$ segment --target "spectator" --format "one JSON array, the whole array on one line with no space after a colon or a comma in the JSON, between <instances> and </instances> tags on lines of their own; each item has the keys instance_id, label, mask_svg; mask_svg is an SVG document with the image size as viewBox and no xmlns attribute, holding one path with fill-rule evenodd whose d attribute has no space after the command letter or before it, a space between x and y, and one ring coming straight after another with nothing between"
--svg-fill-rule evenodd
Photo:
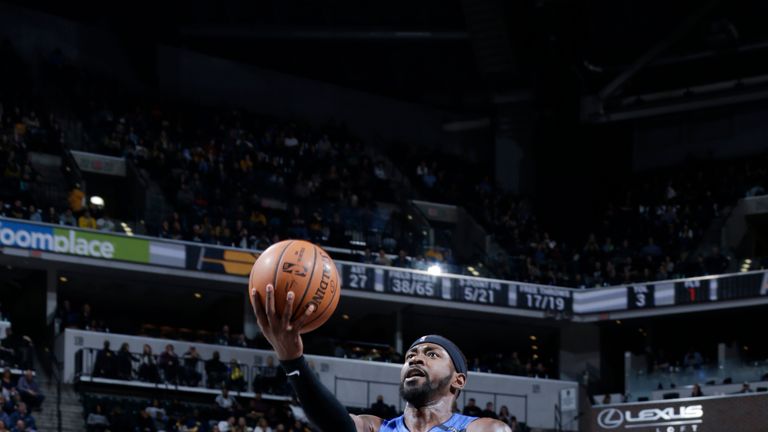
<instances>
[{"instance_id":1,"label":"spectator","mask_svg":"<svg viewBox=\"0 0 768 432\"><path fill-rule=\"evenodd\" d=\"M402 249L400 249L398 255L398 257L393 261L392 265L396 267L405 268L410 268L411 266L410 259L408 258L406 250Z\"/></svg>"},{"instance_id":2,"label":"spectator","mask_svg":"<svg viewBox=\"0 0 768 432\"><path fill-rule=\"evenodd\" d=\"M385 249L380 249L378 253L377 257L375 261L375 264L386 266L391 266L392 262L384 250Z\"/></svg>"},{"instance_id":3,"label":"spectator","mask_svg":"<svg viewBox=\"0 0 768 432\"><path fill-rule=\"evenodd\" d=\"M17 390L22 399L28 406L31 410L40 407L45 397L42 393L38 384L34 378L33 371L30 369L26 369L23 376L18 381L17 386Z\"/></svg>"},{"instance_id":4,"label":"spectator","mask_svg":"<svg viewBox=\"0 0 768 432\"><path fill-rule=\"evenodd\" d=\"M178 378L180 366L178 355L175 352L172 344L167 344L164 351L159 358L159 366L163 373L164 378L167 383L178 384Z\"/></svg>"},{"instance_id":5,"label":"spectator","mask_svg":"<svg viewBox=\"0 0 768 432\"><path fill-rule=\"evenodd\" d=\"M153 419L160 417L165 417L167 414L165 408L161 407L159 399L153 399L151 405L145 408L145 409L149 416Z\"/></svg>"},{"instance_id":6,"label":"spectator","mask_svg":"<svg viewBox=\"0 0 768 432\"><path fill-rule=\"evenodd\" d=\"M256 393L253 399L249 402L249 406L246 415L247 418L254 421L254 423L258 421L259 418L263 417L266 413L268 409L268 405L263 401L261 393Z\"/></svg>"},{"instance_id":7,"label":"spectator","mask_svg":"<svg viewBox=\"0 0 768 432\"><path fill-rule=\"evenodd\" d=\"M502 405L499 412L498 416L498 420L502 421L508 425L510 425L511 419L511 417L507 406L506 405Z\"/></svg>"},{"instance_id":8,"label":"spectator","mask_svg":"<svg viewBox=\"0 0 768 432\"><path fill-rule=\"evenodd\" d=\"M104 213L103 215L96 220L96 227L99 231L108 232L113 232L115 229L115 225L114 221L110 218L108 214Z\"/></svg>"},{"instance_id":9,"label":"spectator","mask_svg":"<svg viewBox=\"0 0 768 432\"><path fill-rule=\"evenodd\" d=\"M87 432L106 432L110 425L109 421L106 415L103 414L103 409L101 404L95 404L94 411L89 413L86 420Z\"/></svg>"},{"instance_id":10,"label":"spectator","mask_svg":"<svg viewBox=\"0 0 768 432\"><path fill-rule=\"evenodd\" d=\"M76 184L73 188L69 193L68 198L69 208L73 213L78 214L83 208L85 204L85 194L80 188L80 184Z\"/></svg>"},{"instance_id":11,"label":"spectator","mask_svg":"<svg viewBox=\"0 0 768 432\"><path fill-rule=\"evenodd\" d=\"M145 409L138 412L138 417L136 423L137 428L136 429L140 432L157 432L154 420Z\"/></svg>"},{"instance_id":12,"label":"spectator","mask_svg":"<svg viewBox=\"0 0 768 432\"><path fill-rule=\"evenodd\" d=\"M40 210L36 209L34 205L29 205L28 210L28 217L30 221L37 222L42 222L42 214Z\"/></svg>"},{"instance_id":13,"label":"spectator","mask_svg":"<svg viewBox=\"0 0 768 432\"><path fill-rule=\"evenodd\" d=\"M182 380L185 385L197 387L201 379L201 375L198 369L198 365L201 360L201 358L195 346L190 346L189 350L183 354L183 365Z\"/></svg>"},{"instance_id":14,"label":"spectator","mask_svg":"<svg viewBox=\"0 0 768 432\"><path fill-rule=\"evenodd\" d=\"M751 388L749 383L748 382L744 382L741 388L737 393L741 394L748 393L752 393L753 391Z\"/></svg>"},{"instance_id":15,"label":"spectator","mask_svg":"<svg viewBox=\"0 0 768 432\"><path fill-rule=\"evenodd\" d=\"M492 402L487 402L486 405L485 409L481 412L481 417L486 417L495 419L499 418L495 412Z\"/></svg>"},{"instance_id":16,"label":"spectator","mask_svg":"<svg viewBox=\"0 0 768 432\"><path fill-rule=\"evenodd\" d=\"M381 418L386 419L393 418L395 413L394 409L385 403L382 395L378 395L375 403L372 404L370 408L370 413Z\"/></svg>"},{"instance_id":17,"label":"spectator","mask_svg":"<svg viewBox=\"0 0 768 432\"><path fill-rule=\"evenodd\" d=\"M223 325L222 328L221 332L217 334L215 343L221 345L229 345L231 339L229 327L228 325Z\"/></svg>"},{"instance_id":18,"label":"spectator","mask_svg":"<svg viewBox=\"0 0 768 432\"><path fill-rule=\"evenodd\" d=\"M239 409L238 404L235 398L229 394L229 390L225 387L223 387L220 394L216 397L215 402L219 410L219 417L228 417L234 415L235 411Z\"/></svg>"},{"instance_id":19,"label":"spectator","mask_svg":"<svg viewBox=\"0 0 768 432\"><path fill-rule=\"evenodd\" d=\"M117 357L116 361L117 365L117 379L129 380L133 379L133 362L140 360L130 352L128 343L123 343L117 353Z\"/></svg>"},{"instance_id":20,"label":"spectator","mask_svg":"<svg viewBox=\"0 0 768 432\"><path fill-rule=\"evenodd\" d=\"M66 211L59 216L58 222L60 225L71 226L73 227L77 225L77 221L74 216L71 209L67 209Z\"/></svg>"},{"instance_id":21,"label":"spectator","mask_svg":"<svg viewBox=\"0 0 768 432\"><path fill-rule=\"evenodd\" d=\"M207 361L205 367L207 378L206 383L208 388L217 388L222 386L226 378L227 368L225 364L220 359L220 355L218 351L214 351L212 358Z\"/></svg>"},{"instance_id":22,"label":"spectator","mask_svg":"<svg viewBox=\"0 0 768 432\"><path fill-rule=\"evenodd\" d=\"M24 422L24 421L20 419L16 421L15 425L11 430L11 432L36 432L34 428L31 428L27 426L26 422Z\"/></svg>"},{"instance_id":23,"label":"spectator","mask_svg":"<svg viewBox=\"0 0 768 432\"><path fill-rule=\"evenodd\" d=\"M110 342L106 339L103 344L103 348L97 355L94 365L93 376L107 378L117 378L116 367L116 358L114 353L110 348Z\"/></svg>"},{"instance_id":24,"label":"spectator","mask_svg":"<svg viewBox=\"0 0 768 432\"><path fill-rule=\"evenodd\" d=\"M254 391L272 394L284 394L286 381L284 373L281 368L277 367L274 363L274 358L269 355L266 359L266 364L258 369L258 373L254 379Z\"/></svg>"},{"instance_id":25,"label":"spectator","mask_svg":"<svg viewBox=\"0 0 768 432\"><path fill-rule=\"evenodd\" d=\"M266 419L267 418L263 417L261 418L260 418L257 425L254 429L253 432L271 432L273 431Z\"/></svg>"},{"instance_id":26,"label":"spectator","mask_svg":"<svg viewBox=\"0 0 768 432\"><path fill-rule=\"evenodd\" d=\"M510 419L509 425L512 432L526 432L527 428L524 428L518 421L516 417L517 416L511 416Z\"/></svg>"},{"instance_id":27,"label":"spectator","mask_svg":"<svg viewBox=\"0 0 768 432\"><path fill-rule=\"evenodd\" d=\"M135 430L133 426L131 418L126 414L120 406L115 406L109 414L108 419L111 426L110 430L113 432L134 432Z\"/></svg>"},{"instance_id":28,"label":"spectator","mask_svg":"<svg viewBox=\"0 0 768 432\"><path fill-rule=\"evenodd\" d=\"M146 382L159 383L160 381L159 371L150 345L145 344L141 355L139 358L139 369L138 373L139 379Z\"/></svg>"},{"instance_id":29,"label":"spectator","mask_svg":"<svg viewBox=\"0 0 768 432\"><path fill-rule=\"evenodd\" d=\"M481 417L482 411L477 405L476 407L476 402L474 398L470 398L467 403L462 412L463 415L475 417Z\"/></svg>"},{"instance_id":30,"label":"spectator","mask_svg":"<svg viewBox=\"0 0 768 432\"><path fill-rule=\"evenodd\" d=\"M704 264L707 274L720 274L725 272L728 267L729 262L727 258L721 253L719 247L713 245L710 255L704 260Z\"/></svg>"},{"instance_id":31,"label":"spectator","mask_svg":"<svg viewBox=\"0 0 768 432\"><path fill-rule=\"evenodd\" d=\"M691 396L692 397L700 397L704 396L701 388L699 384L694 384L692 389Z\"/></svg>"},{"instance_id":32,"label":"spectator","mask_svg":"<svg viewBox=\"0 0 768 432\"><path fill-rule=\"evenodd\" d=\"M17 424L20 420L26 428L20 430L33 430L37 429L35 419L28 413L26 404L23 402L19 402L17 406L16 411L10 415L11 424Z\"/></svg>"},{"instance_id":33,"label":"spectator","mask_svg":"<svg viewBox=\"0 0 768 432\"><path fill-rule=\"evenodd\" d=\"M85 212L79 217L78 221L78 225L80 228L95 229L97 228L97 224L95 219L91 215L90 210L85 210Z\"/></svg>"},{"instance_id":34,"label":"spectator","mask_svg":"<svg viewBox=\"0 0 768 432\"><path fill-rule=\"evenodd\" d=\"M235 391L240 392L245 390L245 378L244 374L240 365L236 359L232 358L229 363L228 371L227 376L228 387L233 389Z\"/></svg>"}]
</instances>

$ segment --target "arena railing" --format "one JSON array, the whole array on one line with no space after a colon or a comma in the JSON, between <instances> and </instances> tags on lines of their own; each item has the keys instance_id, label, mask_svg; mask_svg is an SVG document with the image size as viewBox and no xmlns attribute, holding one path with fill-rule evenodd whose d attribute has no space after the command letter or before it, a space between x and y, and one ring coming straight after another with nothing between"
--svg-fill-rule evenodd
<instances>
[{"instance_id":1,"label":"arena railing","mask_svg":"<svg viewBox=\"0 0 768 432\"><path fill-rule=\"evenodd\" d=\"M138 376L140 367L142 363L139 357L143 354L135 352L129 353L135 358L131 360L131 376L127 378L121 378L116 374L108 376L95 373L96 359L101 350L93 348L80 348L75 355L75 381L109 385L150 388L157 388L192 393L219 394L225 386L233 395L248 398L253 398L257 392L265 399L274 400L291 400L286 381L278 384L281 391L277 392L268 392L258 388L254 388L254 380L260 373L264 366L250 365L238 362L239 367L243 373L242 387L236 386L226 378L226 372L222 377L221 382L211 383L210 378L205 369L204 360L198 361L194 371L200 375L198 385L191 385L183 378L186 371L183 365L183 358L179 358L178 375L176 380L169 381L163 369L159 364L160 355L152 354L157 374L157 380L143 380Z\"/></svg>"}]
</instances>

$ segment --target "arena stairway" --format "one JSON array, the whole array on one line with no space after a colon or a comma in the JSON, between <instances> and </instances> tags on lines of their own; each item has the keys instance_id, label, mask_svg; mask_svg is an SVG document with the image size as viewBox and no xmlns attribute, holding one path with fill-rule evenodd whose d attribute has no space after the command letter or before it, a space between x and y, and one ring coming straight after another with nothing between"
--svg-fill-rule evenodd
<instances>
[{"instance_id":1,"label":"arena stairway","mask_svg":"<svg viewBox=\"0 0 768 432\"><path fill-rule=\"evenodd\" d=\"M33 414L39 432L81 432L85 430L85 425L83 409L80 399L72 384L61 384L60 406L62 423L62 428L58 430L57 391L57 384L55 378L44 373L38 373L37 375L41 388L44 392L45 398L40 411L34 411ZM35 370L41 370L39 367Z\"/></svg>"}]
</instances>

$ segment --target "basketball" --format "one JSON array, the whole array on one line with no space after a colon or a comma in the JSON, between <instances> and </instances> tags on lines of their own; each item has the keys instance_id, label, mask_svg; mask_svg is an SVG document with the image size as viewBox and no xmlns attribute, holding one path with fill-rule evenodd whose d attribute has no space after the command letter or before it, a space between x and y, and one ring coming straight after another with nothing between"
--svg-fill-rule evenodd
<instances>
[{"instance_id":1,"label":"basketball","mask_svg":"<svg viewBox=\"0 0 768 432\"><path fill-rule=\"evenodd\" d=\"M266 286L271 283L274 287L275 301L275 310L279 315L284 310L287 293L293 290L294 300L291 322L298 318L310 304L315 304L315 310L301 329L301 333L307 333L319 327L329 319L337 307L340 296L339 278L336 265L326 251L310 242L299 240L285 240L271 246L263 252L253 265L250 273L248 290L251 303L256 301L250 294L254 287L262 305L266 305Z\"/></svg>"}]
</instances>

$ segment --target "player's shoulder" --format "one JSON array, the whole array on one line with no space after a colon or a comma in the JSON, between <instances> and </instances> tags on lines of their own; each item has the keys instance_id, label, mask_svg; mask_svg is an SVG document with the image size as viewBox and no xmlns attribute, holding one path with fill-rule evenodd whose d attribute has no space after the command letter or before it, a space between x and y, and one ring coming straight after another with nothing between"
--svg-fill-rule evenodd
<instances>
[{"instance_id":1,"label":"player's shoulder","mask_svg":"<svg viewBox=\"0 0 768 432\"><path fill-rule=\"evenodd\" d=\"M379 417L371 415L351 415L356 428L357 432L378 432L382 424L383 419Z\"/></svg>"},{"instance_id":2,"label":"player's shoulder","mask_svg":"<svg viewBox=\"0 0 768 432\"><path fill-rule=\"evenodd\" d=\"M505 423L501 421L495 419L489 418L478 418L470 423L467 428L467 432L512 432L510 427Z\"/></svg>"}]
</instances>

